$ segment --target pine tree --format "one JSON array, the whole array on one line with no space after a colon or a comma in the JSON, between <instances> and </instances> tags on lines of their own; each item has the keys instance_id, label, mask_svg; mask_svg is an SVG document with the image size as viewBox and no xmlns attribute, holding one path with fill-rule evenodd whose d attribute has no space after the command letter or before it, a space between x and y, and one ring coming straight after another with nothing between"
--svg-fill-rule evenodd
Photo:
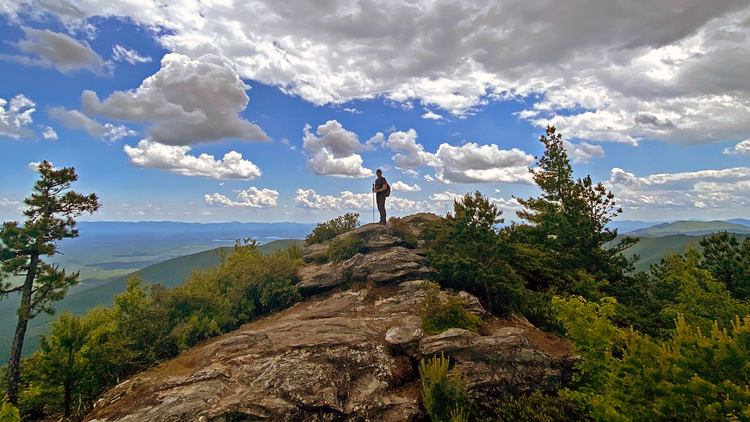
<instances>
[{"instance_id":1,"label":"pine tree","mask_svg":"<svg viewBox=\"0 0 750 422\"><path fill-rule=\"evenodd\" d=\"M65 271L44 262L41 257L54 255L58 251L57 242L64 239L78 237L78 232L74 218L86 212L93 213L101 207L96 194L84 195L69 190L71 186L78 178L74 168L53 169L49 162L45 161L39 167L40 178L35 184L32 195L24 200L27 209L23 212L26 219L22 227L18 222L5 222L0 230L0 260L2 264L0 275L4 276L11 275L24 277L23 284L13 287L8 281L1 286L0 297L15 292L21 292L21 302L18 312L18 318L9 361L7 387L6 393L11 403L16 405L18 401L18 386L20 378L20 363L28 321L43 312L50 314L54 313L51 303L62 299L68 288L78 282L78 273L67 275Z\"/></svg>"},{"instance_id":2,"label":"pine tree","mask_svg":"<svg viewBox=\"0 0 750 422\"><path fill-rule=\"evenodd\" d=\"M623 210L616 206L613 194L606 189L602 183L594 184L590 176L574 181L572 167L564 147L561 134L556 132L555 127L547 127L546 136L541 136L540 141L545 145L545 152L537 161L537 168L533 170L533 179L543 192L539 198L517 199L526 209L518 212L518 216L535 226L532 232L534 242L554 252L560 261L560 267L578 270L584 270L597 278L610 276L626 265L626 261L615 258L620 252L635 243L637 239L627 238L618 245L608 249L602 248L605 244L614 240L617 236L617 230L611 230L605 226Z\"/></svg>"},{"instance_id":3,"label":"pine tree","mask_svg":"<svg viewBox=\"0 0 750 422\"><path fill-rule=\"evenodd\" d=\"M739 242L735 234L724 231L723 232L713 233L701 239L699 242L703 249L703 254L702 267L709 270L715 279L725 284L726 288L734 295L737 285L736 279L740 271L741 251Z\"/></svg>"}]
</instances>

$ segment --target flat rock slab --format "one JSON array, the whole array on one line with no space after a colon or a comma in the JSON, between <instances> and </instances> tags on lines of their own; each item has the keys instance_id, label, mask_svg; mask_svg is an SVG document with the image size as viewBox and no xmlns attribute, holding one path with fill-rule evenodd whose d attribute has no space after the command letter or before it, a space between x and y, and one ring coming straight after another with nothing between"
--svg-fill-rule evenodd
<instances>
[{"instance_id":1,"label":"flat rock slab","mask_svg":"<svg viewBox=\"0 0 750 422\"><path fill-rule=\"evenodd\" d=\"M344 267L342 264L328 263L323 265L311 264L305 266L301 266L298 271L298 277L300 281L296 286L302 294L314 294L326 291L345 283L347 279L344 275L343 271Z\"/></svg>"},{"instance_id":2,"label":"flat rock slab","mask_svg":"<svg viewBox=\"0 0 750 422\"><path fill-rule=\"evenodd\" d=\"M418 254L413 250L398 246L386 249L374 251L366 255L358 254L349 260L345 262L344 266L354 280L369 280L380 283L392 283L410 279L422 279L431 277L436 273L428 264L426 258Z\"/></svg>"},{"instance_id":3,"label":"flat rock slab","mask_svg":"<svg viewBox=\"0 0 750 422\"><path fill-rule=\"evenodd\" d=\"M568 357L552 357L531 343L524 329L512 327L497 329L491 336L482 336L467 330L454 328L437 335L425 337L420 341L420 350L423 356L433 356L443 354L457 361L452 371L458 371L465 375L472 393L476 397L484 397L501 398L518 395L533 389L547 392L556 391L571 384L576 359Z\"/></svg>"}]
</instances>

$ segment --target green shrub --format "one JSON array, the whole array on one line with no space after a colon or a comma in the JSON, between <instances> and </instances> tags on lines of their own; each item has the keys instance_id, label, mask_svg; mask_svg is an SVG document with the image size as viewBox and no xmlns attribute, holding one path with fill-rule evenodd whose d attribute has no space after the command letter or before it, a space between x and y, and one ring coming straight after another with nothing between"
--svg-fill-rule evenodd
<instances>
[{"instance_id":1,"label":"green shrub","mask_svg":"<svg viewBox=\"0 0 750 422\"><path fill-rule=\"evenodd\" d=\"M0 422L19 422L21 421L18 409L17 409L9 403L3 401L0 410Z\"/></svg>"},{"instance_id":2,"label":"green shrub","mask_svg":"<svg viewBox=\"0 0 750 422\"><path fill-rule=\"evenodd\" d=\"M349 212L343 215L323 223L319 223L312 233L307 236L305 240L305 245L308 246L316 243L320 243L326 240L332 239L339 235L355 229L360 226L358 213Z\"/></svg>"},{"instance_id":3,"label":"green shrub","mask_svg":"<svg viewBox=\"0 0 750 422\"><path fill-rule=\"evenodd\" d=\"M339 262L350 259L364 248L364 240L356 234L352 234L343 238L337 238L332 241L328 249L328 260L332 262Z\"/></svg>"},{"instance_id":4,"label":"green shrub","mask_svg":"<svg viewBox=\"0 0 750 422\"><path fill-rule=\"evenodd\" d=\"M646 421L650 422L750 420L750 390L747 383L750 375L750 317L734 319L731 330L720 330L716 322L707 335L688 325L683 317L679 316L668 340L658 341L632 330L619 330L609 320L615 312L615 301L605 297L599 304L575 298L565 300L557 298L553 301L576 349L583 359L579 362L578 389L564 393L572 400L589 406L593 419L605 421Z\"/></svg>"},{"instance_id":5,"label":"green shrub","mask_svg":"<svg viewBox=\"0 0 750 422\"><path fill-rule=\"evenodd\" d=\"M482 324L482 320L477 316L472 314L465 309L465 303L460 299L452 295L448 295L448 303L444 303L440 296L439 285L432 283L426 282L422 285L427 289L426 296L421 307L421 312L424 331L428 334L438 334L450 328L459 328L477 332Z\"/></svg>"},{"instance_id":6,"label":"green shrub","mask_svg":"<svg viewBox=\"0 0 750 422\"><path fill-rule=\"evenodd\" d=\"M321 265L322 265L328 262L329 260L329 256L327 253L323 253L316 256L315 255L314 262Z\"/></svg>"},{"instance_id":7,"label":"green shrub","mask_svg":"<svg viewBox=\"0 0 750 422\"><path fill-rule=\"evenodd\" d=\"M431 359L421 359L419 369L422 385L422 395L424 407L433 422L465 422L464 410L470 403L468 392L468 385L465 377L456 370L451 378L446 376L450 362L441 352L441 357L436 356Z\"/></svg>"},{"instance_id":8,"label":"green shrub","mask_svg":"<svg viewBox=\"0 0 750 422\"><path fill-rule=\"evenodd\" d=\"M407 248L417 248L417 238L410 227L405 223L403 219L395 217L391 217L388 222L390 227L394 234L402 239L404 243Z\"/></svg>"},{"instance_id":9,"label":"green shrub","mask_svg":"<svg viewBox=\"0 0 750 422\"><path fill-rule=\"evenodd\" d=\"M488 422L575 422L592 421L584 407L575 403L563 395L546 395L536 391L531 394L496 402L490 411L490 415L477 415L475 421Z\"/></svg>"},{"instance_id":10,"label":"green shrub","mask_svg":"<svg viewBox=\"0 0 750 422\"><path fill-rule=\"evenodd\" d=\"M286 256L293 260L302 259L303 245L297 242L292 243L284 249L279 249L280 252L286 254Z\"/></svg>"}]
</instances>

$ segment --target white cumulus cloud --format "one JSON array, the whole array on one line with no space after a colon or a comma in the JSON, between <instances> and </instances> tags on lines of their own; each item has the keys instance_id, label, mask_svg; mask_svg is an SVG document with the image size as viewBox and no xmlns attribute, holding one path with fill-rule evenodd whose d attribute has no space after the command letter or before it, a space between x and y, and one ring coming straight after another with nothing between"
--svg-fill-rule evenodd
<instances>
[{"instance_id":1,"label":"white cumulus cloud","mask_svg":"<svg viewBox=\"0 0 750 422\"><path fill-rule=\"evenodd\" d=\"M722 210L743 209L750 205L750 167L737 167L718 170L704 170L691 172L656 174L644 176L638 176L619 168L612 169L608 186L616 196L615 200L621 205L632 210L661 208L678 210L695 207Z\"/></svg>"},{"instance_id":2,"label":"white cumulus cloud","mask_svg":"<svg viewBox=\"0 0 750 422\"><path fill-rule=\"evenodd\" d=\"M458 146L453 146L446 143L441 144L435 154L425 151L424 146L417 142L417 133L413 128L406 132L400 131L391 133L383 145L397 153L392 157L397 167L405 172L412 171L419 167L424 166L432 167L435 171L435 177L445 183L469 183L510 182L533 183L528 167L534 163L534 157L518 149L502 150L495 144L485 145L479 145L475 143L468 143Z\"/></svg>"},{"instance_id":3,"label":"white cumulus cloud","mask_svg":"<svg viewBox=\"0 0 750 422\"><path fill-rule=\"evenodd\" d=\"M261 176L262 172L255 164L242 158L242 154L232 151L224 155L223 160L217 160L211 155L202 153L199 157L187 154L192 148L188 146L180 146L166 145L147 139L142 139L135 148L128 145L124 145L124 151L128 156L132 166L147 168L156 168L187 176L197 176L218 179L229 179L252 180Z\"/></svg>"},{"instance_id":4,"label":"white cumulus cloud","mask_svg":"<svg viewBox=\"0 0 750 422\"><path fill-rule=\"evenodd\" d=\"M743 155L750 156L750 139L747 139L741 142L740 142L733 147L729 147L722 150L722 153L728 155Z\"/></svg>"},{"instance_id":5,"label":"white cumulus cloud","mask_svg":"<svg viewBox=\"0 0 750 422\"><path fill-rule=\"evenodd\" d=\"M237 200L235 201L223 195L216 193L212 195L206 194L204 197L205 203L210 206L221 207L237 207L260 208L269 208L277 206L277 201L279 194L277 191L269 189L258 189L255 187L250 187L249 189L236 191L237 195Z\"/></svg>"},{"instance_id":6,"label":"white cumulus cloud","mask_svg":"<svg viewBox=\"0 0 750 422\"><path fill-rule=\"evenodd\" d=\"M594 145L584 142L577 144L572 143L568 141L563 141L564 146L571 161L575 164L588 164L593 157L604 157L604 152L603 147L599 145Z\"/></svg>"},{"instance_id":7,"label":"white cumulus cloud","mask_svg":"<svg viewBox=\"0 0 750 422\"><path fill-rule=\"evenodd\" d=\"M108 142L115 142L125 137L134 136L138 133L122 125L116 125L109 123L103 124L89 117L77 110L67 110L62 107L53 107L48 110L49 118L62 122L67 129L83 130L88 134L101 140Z\"/></svg>"},{"instance_id":8,"label":"white cumulus cloud","mask_svg":"<svg viewBox=\"0 0 750 422\"><path fill-rule=\"evenodd\" d=\"M393 191L412 192L420 191L421 187L420 186L416 184L412 185L408 185L408 184L401 181L397 181L391 184L391 188Z\"/></svg>"},{"instance_id":9,"label":"white cumulus cloud","mask_svg":"<svg viewBox=\"0 0 750 422\"><path fill-rule=\"evenodd\" d=\"M36 104L31 100L22 94L18 94L11 99L10 102L0 97L0 136L7 136L16 139L32 135L34 132L27 128L33 121L32 115L35 111Z\"/></svg>"},{"instance_id":10,"label":"white cumulus cloud","mask_svg":"<svg viewBox=\"0 0 750 422\"><path fill-rule=\"evenodd\" d=\"M373 199L372 193L355 193L348 191L341 192L340 196L324 195L319 195L312 189L298 189L294 199L296 207L310 210L331 211L340 211L344 210L359 211L366 211L372 209ZM387 200L386 206L387 210L395 212L428 212L433 210L433 205L426 201L414 201L403 198L399 198L391 196Z\"/></svg>"},{"instance_id":11,"label":"white cumulus cloud","mask_svg":"<svg viewBox=\"0 0 750 422\"><path fill-rule=\"evenodd\" d=\"M54 141L58 139L58 135L57 134L53 128L49 126L48 125L42 133L42 136L45 140L49 140Z\"/></svg>"},{"instance_id":12,"label":"white cumulus cloud","mask_svg":"<svg viewBox=\"0 0 750 422\"><path fill-rule=\"evenodd\" d=\"M311 132L312 128L308 123L303 130L303 147L311 157L308 161L308 166L315 174L339 177L356 178L373 177L373 171L363 167L363 161L361 155L354 153L365 149L365 145L361 144L356 134L347 130L336 120L331 120L317 127L316 133Z\"/></svg>"},{"instance_id":13,"label":"white cumulus cloud","mask_svg":"<svg viewBox=\"0 0 750 422\"><path fill-rule=\"evenodd\" d=\"M205 54L194 60L182 54L167 54L162 58L160 71L144 80L138 89L127 91L116 91L104 100L100 100L95 92L87 90L82 93L83 110L90 115L101 115L113 119L126 121L153 122L147 132L156 142L172 145L187 145L233 138L249 141L269 141L269 138L259 126L244 119L239 115L247 106L249 99L245 91L251 89L241 79L234 64L217 54Z\"/></svg>"}]
</instances>

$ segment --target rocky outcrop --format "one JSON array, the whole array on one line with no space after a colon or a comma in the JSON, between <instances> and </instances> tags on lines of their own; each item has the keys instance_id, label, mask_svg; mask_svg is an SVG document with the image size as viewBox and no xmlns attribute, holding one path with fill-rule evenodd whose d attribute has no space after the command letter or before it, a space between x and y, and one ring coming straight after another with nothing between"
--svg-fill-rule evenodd
<instances>
[{"instance_id":1,"label":"rocky outcrop","mask_svg":"<svg viewBox=\"0 0 750 422\"><path fill-rule=\"evenodd\" d=\"M359 236L364 240L364 253L359 253L341 265L328 263L324 264L314 263L317 257L327 254L331 240L305 247L303 251L303 259L309 264L300 268L298 276L301 281L298 286L302 294L314 294L326 291L350 281L372 281L378 283L393 283L410 279L432 278L434 271L427 263L424 248L409 249L403 246L405 242L390 225L369 224L338 236L341 239L354 235ZM441 218L435 215L423 213L403 218L408 229L418 234L425 223Z\"/></svg>"},{"instance_id":2,"label":"rocky outcrop","mask_svg":"<svg viewBox=\"0 0 750 422\"><path fill-rule=\"evenodd\" d=\"M488 403L494 398L535 388L552 391L569 382L575 360L551 352L535 341L531 326L490 318L476 298L465 292L458 292L468 311L488 319L482 335L461 329L451 329L437 335L426 335L422 327L421 304L425 297L424 281L415 278L432 273L420 249L407 249L387 237L396 237L384 226L377 229L363 228L379 247L341 263L311 264L300 269L300 289L310 294L355 279L370 280L356 288L314 296L278 314L244 326L236 331L208 341L170 361L121 383L102 397L86 420L93 422L231 421L262 420L274 422L289 421L411 421L420 417L420 382L417 367L420 358L444 354L456 363L452 370L464 373L476 402ZM447 292L441 292L440 297L447 301ZM421 219L412 226L418 231Z\"/></svg>"},{"instance_id":3,"label":"rocky outcrop","mask_svg":"<svg viewBox=\"0 0 750 422\"><path fill-rule=\"evenodd\" d=\"M474 394L481 400L538 386L543 389L559 388L569 378L573 360L553 357L532 343L521 328L498 328L486 337L464 330L452 329L435 336L425 336L418 314L419 304L425 295L418 280L394 286L374 286L355 291L350 290L301 303L277 316L251 324L193 349L175 359L119 385L99 400L89 421L228 421L249 420L288 421L409 421L419 415L419 395L404 393L419 390L417 359L443 352L457 362L454 369L465 373Z\"/></svg>"}]
</instances>

